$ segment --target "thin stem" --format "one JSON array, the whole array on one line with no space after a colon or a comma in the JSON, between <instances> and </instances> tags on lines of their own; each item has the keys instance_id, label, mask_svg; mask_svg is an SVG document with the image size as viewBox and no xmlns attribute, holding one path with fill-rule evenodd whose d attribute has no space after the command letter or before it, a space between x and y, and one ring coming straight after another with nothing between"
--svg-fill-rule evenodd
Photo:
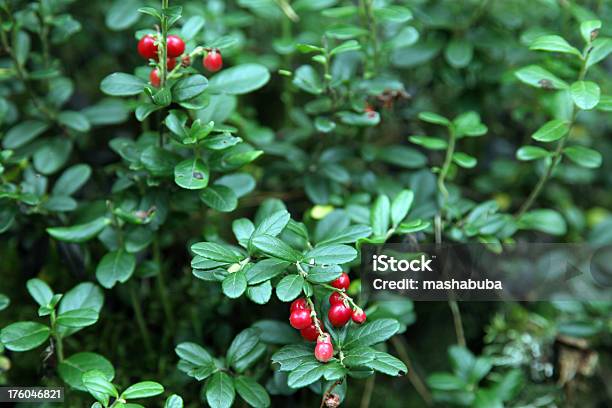
<instances>
[{"instance_id":1,"label":"thin stem","mask_svg":"<svg viewBox=\"0 0 612 408\"><path fill-rule=\"evenodd\" d=\"M139 329L142 337L145 348L149 356L153 356L153 350L148 329L145 322L139 300L137 295L135 286L133 281L128 282L130 297Z\"/></svg>"},{"instance_id":2,"label":"thin stem","mask_svg":"<svg viewBox=\"0 0 612 408\"><path fill-rule=\"evenodd\" d=\"M409 380L413 385L418 393L428 406L432 405L432 397L430 391L415 370L402 339L400 336L392 336L391 341L401 360L406 366L408 370L407 376Z\"/></svg>"},{"instance_id":3,"label":"thin stem","mask_svg":"<svg viewBox=\"0 0 612 408\"><path fill-rule=\"evenodd\" d=\"M455 149L456 137L453 125L448 127L449 137L445 158L444 162L438 176L437 182L438 188L443 196L443 203L442 207L445 206L449 196L449 193L446 187L445 182L452 163L452 158Z\"/></svg>"},{"instance_id":4,"label":"thin stem","mask_svg":"<svg viewBox=\"0 0 612 408\"><path fill-rule=\"evenodd\" d=\"M161 30L161 54L159 59L160 65L160 85L162 89L165 85L167 73L167 45L168 23L168 19L166 13L169 6L169 0L162 0L162 7Z\"/></svg>"},{"instance_id":5,"label":"thin stem","mask_svg":"<svg viewBox=\"0 0 612 408\"><path fill-rule=\"evenodd\" d=\"M58 332L56 322L56 313L54 309L50 314L51 327L53 334L54 343L57 357L59 362L62 362L64 359L62 335Z\"/></svg>"},{"instance_id":6,"label":"thin stem","mask_svg":"<svg viewBox=\"0 0 612 408\"><path fill-rule=\"evenodd\" d=\"M318 321L317 317L317 313L316 313L314 304L309 296L306 296L307 303L309 304L311 312L311 317L316 329L321 337L324 333Z\"/></svg>"},{"instance_id":7,"label":"thin stem","mask_svg":"<svg viewBox=\"0 0 612 408\"><path fill-rule=\"evenodd\" d=\"M342 379L335 381L325 393L323 394L320 406L320 408L323 408L327 399L332 393L336 386L342 383Z\"/></svg>"}]
</instances>

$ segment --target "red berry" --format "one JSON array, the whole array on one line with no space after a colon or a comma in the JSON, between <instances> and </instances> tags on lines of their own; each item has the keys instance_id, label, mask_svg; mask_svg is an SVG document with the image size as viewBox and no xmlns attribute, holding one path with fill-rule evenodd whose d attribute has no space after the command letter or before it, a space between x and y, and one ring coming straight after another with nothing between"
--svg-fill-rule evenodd
<instances>
[{"instance_id":1,"label":"red berry","mask_svg":"<svg viewBox=\"0 0 612 408\"><path fill-rule=\"evenodd\" d=\"M360 324L364 323L366 320L366 316L365 312L361 309L357 308L359 309L355 309L352 313L352 319L354 323Z\"/></svg>"},{"instance_id":2,"label":"red berry","mask_svg":"<svg viewBox=\"0 0 612 408\"><path fill-rule=\"evenodd\" d=\"M181 38L175 35L169 35L167 38L167 55L172 58L181 56L185 49L185 44Z\"/></svg>"},{"instance_id":3,"label":"red berry","mask_svg":"<svg viewBox=\"0 0 612 408\"><path fill-rule=\"evenodd\" d=\"M160 79L159 72L157 68L156 68L152 70L149 77L150 81L151 84L155 87L159 87L160 85Z\"/></svg>"},{"instance_id":4,"label":"red berry","mask_svg":"<svg viewBox=\"0 0 612 408\"><path fill-rule=\"evenodd\" d=\"M301 335L305 340L310 341L315 341L319 338L319 333L314 323L314 321L311 325L299 331ZM320 327L323 323L318 319L317 320Z\"/></svg>"},{"instance_id":5,"label":"red berry","mask_svg":"<svg viewBox=\"0 0 612 408\"><path fill-rule=\"evenodd\" d=\"M332 357L334 352L332 344L327 342L318 342L316 346L314 351L315 357L318 361L325 362L329 361Z\"/></svg>"},{"instance_id":6,"label":"red berry","mask_svg":"<svg viewBox=\"0 0 612 408\"><path fill-rule=\"evenodd\" d=\"M350 280L347 274L343 272L340 277L333 281L331 283L332 286L338 289L343 289L347 290L350 284Z\"/></svg>"},{"instance_id":7,"label":"red berry","mask_svg":"<svg viewBox=\"0 0 612 408\"><path fill-rule=\"evenodd\" d=\"M176 66L176 58L167 58L167 69L169 70L173 70Z\"/></svg>"},{"instance_id":8,"label":"red berry","mask_svg":"<svg viewBox=\"0 0 612 408\"><path fill-rule=\"evenodd\" d=\"M155 44L155 38L151 35L147 34L140 39L137 46L138 52L143 58L148 59L156 59L158 50Z\"/></svg>"},{"instance_id":9,"label":"red berry","mask_svg":"<svg viewBox=\"0 0 612 408\"><path fill-rule=\"evenodd\" d=\"M203 65L208 71L213 72L217 72L222 68L223 64L221 53L216 49L209 51L203 60Z\"/></svg>"},{"instance_id":10,"label":"red berry","mask_svg":"<svg viewBox=\"0 0 612 408\"><path fill-rule=\"evenodd\" d=\"M296 310L310 309L305 299L303 298L298 298L292 302L290 309L290 312L294 312Z\"/></svg>"},{"instance_id":11,"label":"red berry","mask_svg":"<svg viewBox=\"0 0 612 408\"><path fill-rule=\"evenodd\" d=\"M340 304L344 303L344 297L338 292L333 292L329 298L330 305Z\"/></svg>"},{"instance_id":12,"label":"red berry","mask_svg":"<svg viewBox=\"0 0 612 408\"><path fill-rule=\"evenodd\" d=\"M328 312L328 317L331 323L335 327L341 327L345 325L351 318L352 314L352 310L348 307L343 304L336 304L331 306Z\"/></svg>"},{"instance_id":13,"label":"red berry","mask_svg":"<svg viewBox=\"0 0 612 408\"><path fill-rule=\"evenodd\" d=\"M306 328L312 324L312 319L310 315L310 310L304 309L296 310L291 313L290 318L290 323L293 328L300 330Z\"/></svg>"}]
</instances>

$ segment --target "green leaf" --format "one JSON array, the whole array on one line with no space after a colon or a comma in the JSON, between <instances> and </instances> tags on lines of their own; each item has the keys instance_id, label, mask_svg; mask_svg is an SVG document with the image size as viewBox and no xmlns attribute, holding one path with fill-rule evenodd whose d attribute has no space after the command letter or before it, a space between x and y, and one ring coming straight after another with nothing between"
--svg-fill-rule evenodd
<instances>
[{"instance_id":1,"label":"green leaf","mask_svg":"<svg viewBox=\"0 0 612 408\"><path fill-rule=\"evenodd\" d=\"M351 243L355 242L361 238L367 237L371 235L372 231L371 227L364 225L354 225L346 228L342 230L336 232L324 240L320 241L318 245L325 245L335 243Z\"/></svg>"},{"instance_id":2,"label":"green leaf","mask_svg":"<svg viewBox=\"0 0 612 408\"><path fill-rule=\"evenodd\" d=\"M330 56L331 56L347 52L359 50L361 49L361 45L355 40L349 40L332 49L330 52Z\"/></svg>"},{"instance_id":3,"label":"green leaf","mask_svg":"<svg viewBox=\"0 0 612 408\"><path fill-rule=\"evenodd\" d=\"M438 114L431 112L421 112L418 116L420 120L430 123L439 125L444 126L449 126L451 123L448 119Z\"/></svg>"},{"instance_id":4,"label":"green leaf","mask_svg":"<svg viewBox=\"0 0 612 408\"><path fill-rule=\"evenodd\" d=\"M227 351L226 357L228 364L233 365L238 361L248 355L259 343L259 330L252 328L247 328L239 333L234 339Z\"/></svg>"},{"instance_id":5,"label":"green leaf","mask_svg":"<svg viewBox=\"0 0 612 408\"><path fill-rule=\"evenodd\" d=\"M371 210L370 216L370 220L374 236L385 237L389 228L391 206L389 198L385 195L379 195L373 206Z\"/></svg>"},{"instance_id":6,"label":"green leaf","mask_svg":"<svg viewBox=\"0 0 612 408\"><path fill-rule=\"evenodd\" d=\"M107 226L111 223L109 219L105 217L101 217L87 223L66 227L55 227L47 228L47 232L53 237L61 241L80 243L87 241L96 236Z\"/></svg>"},{"instance_id":7,"label":"green leaf","mask_svg":"<svg viewBox=\"0 0 612 408\"><path fill-rule=\"evenodd\" d=\"M539 231L553 235L564 235L567 230L565 219L556 211L547 209L535 209L537 210L532 210L522 215L518 222L518 227L522 229L534 230Z\"/></svg>"},{"instance_id":8,"label":"green leaf","mask_svg":"<svg viewBox=\"0 0 612 408\"><path fill-rule=\"evenodd\" d=\"M3 149L16 149L24 145L33 140L43 133L49 128L49 124L36 120L26 120L9 129L6 133L2 141Z\"/></svg>"},{"instance_id":9,"label":"green leaf","mask_svg":"<svg viewBox=\"0 0 612 408\"><path fill-rule=\"evenodd\" d=\"M150 146L141 153L140 159L145 168L155 176L169 176L174 174L175 167L179 162L179 157L175 154L157 146Z\"/></svg>"},{"instance_id":10,"label":"green leaf","mask_svg":"<svg viewBox=\"0 0 612 408\"><path fill-rule=\"evenodd\" d=\"M569 44L565 39L560 36L556 35L547 35L536 38L530 45L530 50L537 50L555 52L559 52L563 53L572 54L581 58L582 56L579 50Z\"/></svg>"},{"instance_id":11,"label":"green leaf","mask_svg":"<svg viewBox=\"0 0 612 408\"><path fill-rule=\"evenodd\" d=\"M597 109L601 111L608 112L612 112L612 96L604 95L600 96L600 101L597 106Z\"/></svg>"},{"instance_id":12,"label":"green leaf","mask_svg":"<svg viewBox=\"0 0 612 408\"><path fill-rule=\"evenodd\" d=\"M268 259L265 259L258 262L251 267L246 271L246 276L249 284L257 284L268 280L284 272L290 264L283 260L272 258Z\"/></svg>"},{"instance_id":13,"label":"green leaf","mask_svg":"<svg viewBox=\"0 0 612 408\"><path fill-rule=\"evenodd\" d=\"M465 136L476 137L484 135L489 130L481 121L480 115L476 112L472 111L468 111L459 115L453 120L453 124L455 127L455 131L458 138Z\"/></svg>"},{"instance_id":14,"label":"green leaf","mask_svg":"<svg viewBox=\"0 0 612 408\"><path fill-rule=\"evenodd\" d=\"M601 29L602 23L600 20L588 20L582 22L580 26L580 31L583 38L585 42L589 43L593 41L598 34L600 29Z\"/></svg>"},{"instance_id":15,"label":"green leaf","mask_svg":"<svg viewBox=\"0 0 612 408\"><path fill-rule=\"evenodd\" d=\"M259 236L255 236L252 240L253 245L262 252L270 256L291 262L295 262L300 260L303 258L302 254L294 249L284 242L277 238L267 235L261 235Z\"/></svg>"},{"instance_id":16,"label":"green leaf","mask_svg":"<svg viewBox=\"0 0 612 408\"><path fill-rule=\"evenodd\" d=\"M178 395L174 394L169 397L168 398L165 403L164 408L184 408L184 406L183 399Z\"/></svg>"},{"instance_id":17,"label":"green leaf","mask_svg":"<svg viewBox=\"0 0 612 408\"><path fill-rule=\"evenodd\" d=\"M393 5L388 6L374 9L374 16L378 19L389 22L394 23L404 23L411 20L413 16L411 10L405 7Z\"/></svg>"},{"instance_id":18,"label":"green leaf","mask_svg":"<svg viewBox=\"0 0 612 408\"><path fill-rule=\"evenodd\" d=\"M74 328L79 328L89 326L94 324L97 322L99 314L96 310L89 308L82 309L77 309L64 312L57 316L57 324L67 327Z\"/></svg>"},{"instance_id":19,"label":"green leaf","mask_svg":"<svg viewBox=\"0 0 612 408\"><path fill-rule=\"evenodd\" d=\"M394 319L380 319L365 324L349 332L347 340L344 344L344 348L348 349L353 348L372 345L383 342L397 333L400 327L399 323Z\"/></svg>"},{"instance_id":20,"label":"green leaf","mask_svg":"<svg viewBox=\"0 0 612 408\"><path fill-rule=\"evenodd\" d=\"M316 361L308 361L300 365L292 371L290 373L287 379L287 384L292 388L299 388L307 386L313 383L321 378L325 372L326 366Z\"/></svg>"},{"instance_id":21,"label":"green leaf","mask_svg":"<svg viewBox=\"0 0 612 408\"><path fill-rule=\"evenodd\" d=\"M459 166L465 168L471 168L475 167L477 163L477 159L465 153L461 152L457 152L453 153L452 158L453 162Z\"/></svg>"},{"instance_id":22,"label":"green leaf","mask_svg":"<svg viewBox=\"0 0 612 408\"><path fill-rule=\"evenodd\" d=\"M602 164L602 155L598 151L588 148L581 146L574 146L566 147L563 152L567 157L575 163L583 167L590 168L599 168Z\"/></svg>"},{"instance_id":23,"label":"green leaf","mask_svg":"<svg viewBox=\"0 0 612 408\"><path fill-rule=\"evenodd\" d=\"M287 225L290 219L290 214L285 209L274 212L270 215L261 221L257 226L253 234L253 237L264 235L275 236L279 235L282 231Z\"/></svg>"},{"instance_id":24,"label":"green leaf","mask_svg":"<svg viewBox=\"0 0 612 408\"><path fill-rule=\"evenodd\" d=\"M316 71L312 66L308 65L302 65L295 71L293 80L293 84L300 89L306 92L315 95L320 95L323 91L323 85L320 77Z\"/></svg>"},{"instance_id":25,"label":"green leaf","mask_svg":"<svg viewBox=\"0 0 612 408\"><path fill-rule=\"evenodd\" d=\"M111 363L104 357L96 353L88 352L81 352L73 355L59 363L58 368L59 374L63 381L70 385L72 388L83 391L87 391L82 381L82 377L85 372L96 370L102 372L106 380L112 381L115 375L115 371Z\"/></svg>"},{"instance_id":26,"label":"green leaf","mask_svg":"<svg viewBox=\"0 0 612 408\"><path fill-rule=\"evenodd\" d=\"M423 136L419 136L415 135L416 136L410 136L409 139L412 143L419 145L431 150L443 150L447 148L448 144L445 140L434 137Z\"/></svg>"},{"instance_id":27,"label":"green leaf","mask_svg":"<svg viewBox=\"0 0 612 408\"><path fill-rule=\"evenodd\" d=\"M448 391L457 390L461 390L466 386L465 382L461 379L449 373L434 373L428 377L426 381L428 385L432 388L436 390Z\"/></svg>"},{"instance_id":28,"label":"green leaf","mask_svg":"<svg viewBox=\"0 0 612 408\"><path fill-rule=\"evenodd\" d=\"M374 359L365 365L375 370L390 376L394 376L405 375L408 371L407 367L402 361L395 357L387 353L379 351L374 351Z\"/></svg>"},{"instance_id":29,"label":"green leaf","mask_svg":"<svg viewBox=\"0 0 612 408\"><path fill-rule=\"evenodd\" d=\"M202 16L194 15L185 21L185 22L181 29L181 36L185 41L189 41L197 35L205 25L205 20Z\"/></svg>"},{"instance_id":30,"label":"green leaf","mask_svg":"<svg viewBox=\"0 0 612 408\"><path fill-rule=\"evenodd\" d=\"M160 384L156 382L150 381L142 381L144 382L139 382L130 386L121 394L124 399L131 399L146 398L161 394L164 392L164 387Z\"/></svg>"},{"instance_id":31,"label":"green leaf","mask_svg":"<svg viewBox=\"0 0 612 408\"><path fill-rule=\"evenodd\" d=\"M10 299L5 295L1 293L0 294L0 311L5 310L10 304Z\"/></svg>"},{"instance_id":32,"label":"green leaf","mask_svg":"<svg viewBox=\"0 0 612 408\"><path fill-rule=\"evenodd\" d=\"M210 260L227 263L235 263L242 260L241 254L232 248L228 246L210 242L201 242L192 245L191 250L196 254Z\"/></svg>"},{"instance_id":33,"label":"green leaf","mask_svg":"<svg viewBox=\"0 0 612 408\"><path fill-rule=\"evenodd\" d=\"M262 408L269 407L271 403L270 398L264 387L263 387L252 378L245 376L239 376L234 379L234 383L236 390L240 396L242 398L251 406L255 408Z\"/></svg>"},{"instance_id":34,"label":"green leaf","mask_svg":"<svg viewBox=\"0 0 612 408\"><path fill-rule=\"evenodd\" d=\"M572 98L574 102L580 109L587 110L593 109L599 103L600 97L601 92L599 87L596 83L589 81L577 81L571 85L570 89L570 93Z\"/></svg>"},{"instance_id":35,"label":"green leaf","mask_svg":"<svg viewBox=\"0 0 612 408\"><path fill-rule=\"evenodd\" d=\"M44 143L34 152L33 159L34 167L40 172L47 175L52 174L59 170L68 160L72 149L72 142L67 139L56 137L44 141Z\"/></svg>"},{"instance_id":36,"label":"green leaf","mask_svg":"<svg viewBox=\"0 0 612 408\"><path fill-rule=\"evenodd\" d=\"M237 208L238 202L237 196L231 188L221 185L212 185L201 191L200 198L205 204L214 209L221 212L230 212Z\"/></svg>"},{"instance_id":37,"label":"green leaf","mask_svg":"<svg viewBox=\"0 0 612 408\"><path fill-rule=\"evenodd\" d=\"M131 277L135 269L136 263L135 256L122 250L118 250L106 254L99 263L96 269L96 277L102 286L108 289L114 287L117 282L124 283Z\"/></svg>"},{"instance_id":38,"label":"green leaf","mask_svg":"<svg viewBox=\"0 0 612 408\"><path fill-rule=\"evenodd\" d=\"M545 124L532 135L532 138L537 141L544 142L552 142L560 139L566 135L569 131L569 124L565 121L555 119L550 121Z\"/></svg>"},{"instance_id":39,"label":"green leaf","mask_svg":"<svg viewBox=\"0 0 612 408\"><path fill-rule=\"evenodd\" d=\"M55 183L52 190L53 195L58 195L67 196L71 195L82 187L90 177L92 171L90 166L86 164L77 164L65 170L60 176Z\"/></svg>"},{"instance_id":40,"label":"green leaf","mask_svg":"<svg viewBox=\"0 0 612 408\"><path fill-rule=\"evenodd\" d=\"M247 297L254 302L258 304L266 304L270 300L272 292L272 286L269 280L261 284L253 286L249 286L247 289Z\"/></svg>"},{"instance_id":41,"label":"green leaf","mask_svg":"<svg viewBox=\"0 0 612 408\"><path fill-rule=\"evenodd\" d=\"M407 215L411 207L414 200L414 193L410 190L402 190L394 199L391 205L391 218L393 226L396 227L402 222Z\"/></svg>"},{"instance_id":42,"label":"green leaf","mask_svg":"<svg viewBox=\"0 0 612 408\"><path fill-rule=\"evenodd\" d=\"M146 82L139 78L133 75L122 73L113 73L102 80L100 87L103 92L109 95L116 96L130 96L140 94L143 90Z\"/></svg>"},{"instance_id":43,"label":"green leaf","mask_svg":"<svg viewBox=\"0 0 612 408\"><path fill-rule=\"evenodd\" d=\"M546 150L540 147L534 146L523 146L517 150L516 156L518 160L525 161L537 160L545 157L549 156L550 153Z\"/></svg>"},{"instance_id":44,"label":"green leaf","mask_svg":"<svg viewBox=\"0 0 612 408\"><path fill-rule=\"evenodd\" d=\"M612 39L608 38L599 38L593 41L591 50L587 58L586 67L587 69L601 61L607 58L612 51Z\"/></svg>"},{"instance_id":45,"label":"green leaf","mask_svg":"<svg viewBox=\"0 0 612 408\"><path fill-rule=\"evenodd\" d=\"M174 171L174 179L176 184L183 188L192 190L205 188L208 184L209 178L209 170L203 161L197 158L190 159L186 159L175 166Z\"/></svg>"},{"instance_id":46,"label":"green leaf","mask_svg":"<svg viewBox=\"0 0 612 408\"><path fill-rule=\"evenodd\" d=\"M340 40L346 40L354 38L365 35L369 32L365 29L354 25L344 24L340 24L332 27L326 30L325 33L328 37L333 38Z\"/></svg>"},{"instance_id":47,"label":"green leaf","mask_svg":"<svg viewBox=\"0 0 612 408\"><path fill-rule=\"evenodd\" d=\"M188 100L194 98L198 96L204 92L208 86L208 80L202 75L196 74L187 77L180 80L173 86L172 91L172 96L173 100L180 102Z\"/></svg>"},{"instance_id":48,"label":"green leaf","mask_svg":"<svg viewBox=\"0 0 612 408\"><path fill-rule=\"evenodd\" d=\"M78 309L92 309L98 313L101 311L104 301L104 296L100 287L89 282L84 282L77 285L64 294L59 305L58 310L59 314ZM79 330L76 328L59 327L59 331L64 338L78 331Z\"/></svg>"},{"instance_id":49,"label":"green leaf","mask_svg":"<svg viewBox=\"0 0 612 408\"><path fill-rule=\"evenodd\" d=\"M292 344L285 346L273 354L271 358L273 362L279 364L281 371L292 371L300 365L308 361L315 362L313 351L313 347L310 345L302 343Z\"/></svg>"},{"instance_id":50,"label":"green leaf","mask_svg":"<svg viewBox=\"0 0 612 408\"><path fill-rule=\"evenodd\" d=\"M468 66L472 60L474 48L471 42L465 39L452 39L448 44L445 49L444 54L446 59L451 66L455 68L463 68Z\"/></svg>"},{"instance_id":51,"label":"green leaf","mask_svg":"<svg viewBox=\"0 0 612 408\"><path fill-rule=\"evenodd\" d=\"M304 256L304 260L310 265L314 264L318 265L339 264L343 264L354 260L357 256L357 252L353 247L339 244L330 244L328 245L319 245L307 252Z\"/></svg>"},{"instance_id":52,"label":"green leaf","mask_svg":"<svg viewBox=\"0 0 612 408\"><path fill-rule=\"evenodd\" d=\"M318 283L328 283L334 280L340 276L342 272L342 268L336 265L332 265L328 266L316 266L310 269L306 278L309 282Z\"/></svg>"},{"instance_id":53,"label":"green leaf","mask_svg":"<svg viewBox=\"0 0 612 408\"><path fill-rule=\"evenodd\" d=\"M106 377L105 373L97 369L85 372L82 377L82 382L85 387L98 401L102 400L107 401L109 396L118 397L118 393L115 387ZM102 397L106 396L106 398Z\"/></svg>"},{"instance_id":54,"label":"green leaf","mask_svg":"<svg viewBox=\"0 0 612 408\"><path fill-rule=\"evenodd\" d=\"M568 84L540 66L535 65L531 65L520 69L515 72L515 76L522 82L538 88L551 89L568 89Z\"/></svg>"},{"instance_id":55,"label":"green leaf","mask_svg":"<svg viewBox=\"0 0 612 408\"><path fill-rule=\"evenodd\" d=\"M18 352L30 350L35 348L46 342L50 335L50 327L35 322L25 321L23 322L17 322L4 327L0 332L0 341L7 349Z\"/></svg>"},{"instance_id":56,"label":"green leaf","mask_svg":"<svg viewBox=\"0 0 612 408\"><path fill-rule=\"evenodd\" d=\"M223 293L228 297L233 299L239 297L243 294L247 287L247 281L244 270L240 270L230 274L223 280L222 285Z\"/></svg>"},{"instance_id":57,"label":"green leaf","mask_svg":"<svg viewBox=\"0 0 612 408\"><path fill-rule=\"evenodd\" d=\"M36 302L41 306L48 306L53 298L53 292L49 286L43 281L39 279L34 278L27 281L26 285L29 293Z\"/></svg>"},{"instance_id":58,"label":"green leaf","mask_svg":"<svg viewBox=\"0 0 612 408\"><path fill-rule=\"evenodd\" d=\"M246 94L262 87L270 80L270 74L268 70L265 66L258 64L251 63L240 65L226 69L216 74L209 82L209 93L222 93L236 95Z\"/></svg>"},{"instance_id":59,"label":"green leaf","mask_svg":"<svg viewBox=\"0 0 612 408\"><path fill-rule=\"evenodd\" d=\"M207 384L205 392L206 400L211 408L229 408L232 406L235 396L235 391L233 379L227 374L223 372L217 372L212 377Z\"/></svg>"},{"instance_id":60,"label":"green leaf","mask_svg":"<svg viewBox=\"0 0 612 408\"><path fill-rule=\"evenodd\" d=\"M276 292L277 296L281 301L286 302L292 301L298 297L302 291L304 283L304 279L301 275L297 274L291 274L284 277L276 286Z\"/></svg>"},{"instance_id":61,"label":"green leaf","mask_svg":"<svg viewBox=\"0 0 612 408\"><path fill-rule=\"evenodd\" d=\"M138 21L140 17L139 9L142 4L139 0L115 0L113 4L107 12L105 21L108 28L114 31L119 31L127 29Z\"/></svg>"},{"instance_id":62,"label":"green leaf","mask_svg":"<svg viewBox=\"0 0 612 408\"><path fill-rule=\"evenodd\" d=\"M194 365L199 366L205 366L209 364L213 361L211 355L202 347L195 343L188 342L184 342L177 345L175 349L176 354L182 359Z\"/></svg>"},{"instance_id":63,"label":"green leaf","mask_svg":"<svg viewBox=\"0 0 612 408\"><path fill-rule=\"evenodd\" d=\"M65 126L73 130L80 132L86 132L90 130L91 126L90 122L84 114L79 112L73 111L62 111L58 116L58 121Z\"/></svg>"}]
</instances>

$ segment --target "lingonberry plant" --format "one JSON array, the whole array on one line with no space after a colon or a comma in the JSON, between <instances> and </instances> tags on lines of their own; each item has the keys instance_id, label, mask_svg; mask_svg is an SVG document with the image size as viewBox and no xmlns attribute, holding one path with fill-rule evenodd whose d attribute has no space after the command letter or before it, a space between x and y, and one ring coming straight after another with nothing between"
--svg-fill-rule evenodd
<instances>
[{"instance_id":1,"label":"lingonberry plant","mask_svg":"<svg viewBox=\"0 0 612 408\"><path fill-rule=\"evenodd\" d=\"M0 385L64 386L65 406L94 408L276 406L608 406L611 398L608 372L611 302L471 303L413 303L401 293L363 291L362 252L364 245L484 243L491 252L504 252L504 244L535 242L578 242L600 248L612 244L609 177L611 92L612 6L608 1L456 0L234 0L230 1L164 0L0 0ZM606 289L594 284L579 288L585 299ZM520 284L530 285L528 262Z\"/></svg>"}]
</instances>

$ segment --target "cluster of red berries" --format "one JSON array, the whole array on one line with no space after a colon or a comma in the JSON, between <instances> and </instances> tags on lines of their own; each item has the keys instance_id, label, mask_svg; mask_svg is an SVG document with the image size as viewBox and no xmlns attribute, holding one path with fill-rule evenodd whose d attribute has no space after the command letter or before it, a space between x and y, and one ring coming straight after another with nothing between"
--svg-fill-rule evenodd
<instances>
[{"instance_id":1,"label":"cluster of red berries","mask_svg":"<svg viewBox=\"0 0 612 408\"><path fill-rule=\"evenodd\" d=\"M316 321L313 321L312 312L308 302L303 298L298 298L292 302L290 309L290 315L289 320L292 327L299 330L302 337L308 341L317 341L315 349L315 357L322 362L326 362L332 358L334 351L329 334L322 331L323 323L319 319L315 317ZM358 324L362 324L366 319L366 315L361 309L357 307L353 310L347 303L347 298L342 292L333 292L329 299L331 306L328 312L328 317L331 324L335 327L341 327L348 323L351 319ZM341 273L343 274L330 284L335 288L346 291L350 284L350 279L346 273Z\"/></svg>"},{"instance_id":2,"label":"cluster of red berries","mask_svg":"<svg viewBox=\"0 0 612 408\"><path fill-rule=\"evenodd\" d=\"M166 50L167 56L166 65L168 70L172 70L176 67L177 59L185 52L185 43L179 36L173 35L168 35L166 41ZM138 52L143 58L148 59L158 60L158 44L155 36L147 34L140 39L137 46ZM223 64L222 57L218 49L209 49L202 62L204 67L211 72L217 72L222 68ZM159 70L156 68L152 70L149 78L152 85L156 87L160 86L160 79ZM188 67L191 63L191 59L189 55L184 55L181 59L181 64Z\"/></svg>"}]
</instances>

